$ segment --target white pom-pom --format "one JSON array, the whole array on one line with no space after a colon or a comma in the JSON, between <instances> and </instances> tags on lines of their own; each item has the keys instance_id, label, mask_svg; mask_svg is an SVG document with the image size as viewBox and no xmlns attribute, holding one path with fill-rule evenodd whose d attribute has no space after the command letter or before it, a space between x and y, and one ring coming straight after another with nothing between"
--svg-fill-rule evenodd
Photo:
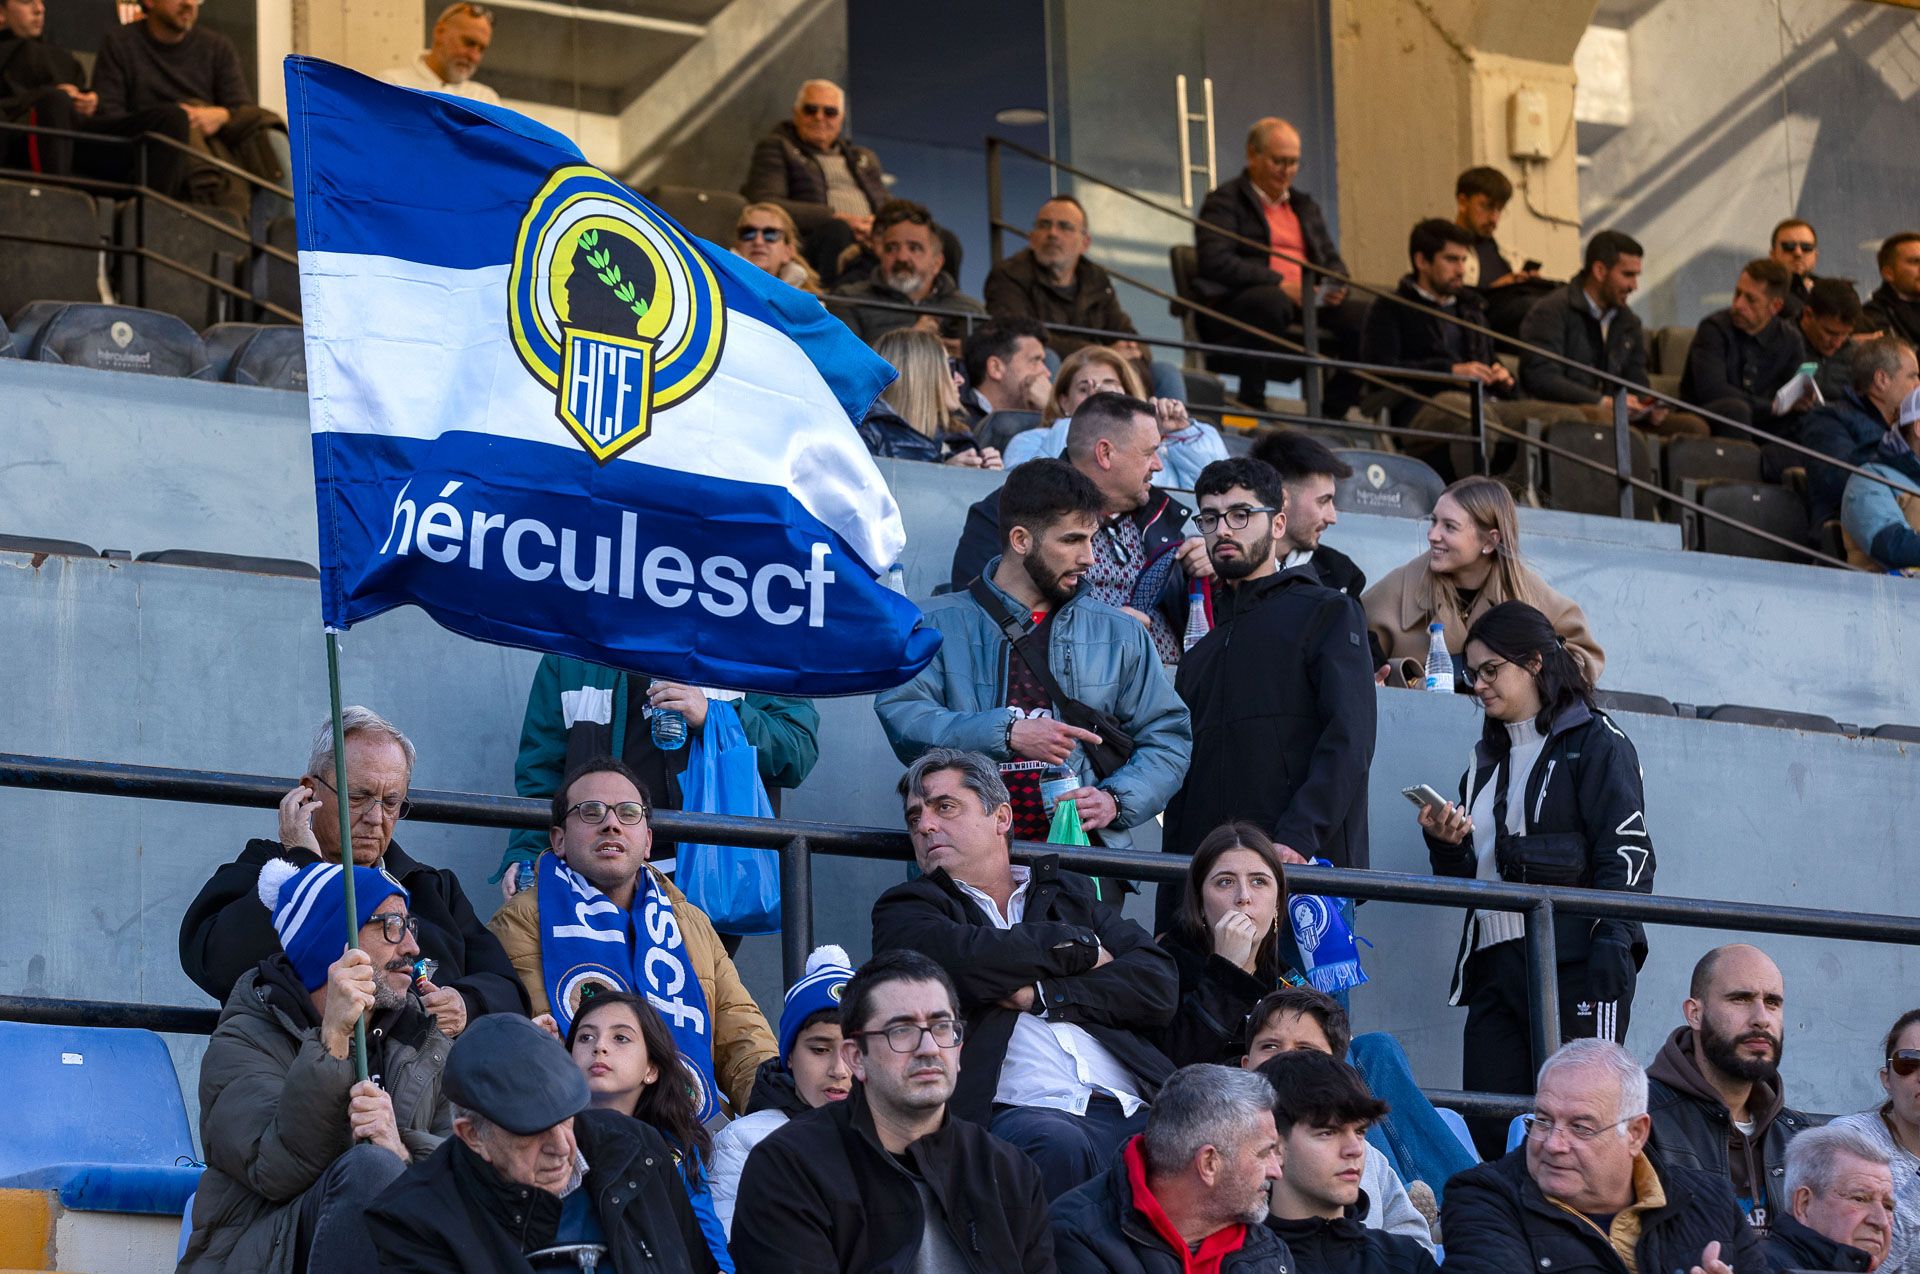
<instances>
[{"instance_id":1,"label":"white pom-pom","mask_svg":"<svg viewBox=\"0 0 1920 1274\"><path fill-rule=\"evenodd\" d=\"M851 963L847 953L842 947L830 944L818 947L808 957L805 967L805 975L812 975L824 968L832 966L850 967Z\"/></svg>"},{"instance_id":2,"label":"white pom-pom","mask_svg":"<svg viewBox=\"0 0 1920 1274\"><path fill-rule=\"evenodd\" d=\"M280 892L286 883L298 873L300 868L290 861L282 858L272 858L264 864L259 875L258 895L269 912L277 911Z\"/></svg>"}]
</instances>

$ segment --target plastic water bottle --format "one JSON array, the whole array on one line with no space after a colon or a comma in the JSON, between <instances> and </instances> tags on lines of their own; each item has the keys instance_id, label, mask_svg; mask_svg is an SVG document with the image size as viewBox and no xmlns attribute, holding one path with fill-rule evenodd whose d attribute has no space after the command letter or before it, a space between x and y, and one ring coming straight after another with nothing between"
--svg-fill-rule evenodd
<instances>
[{"instance_id":1,"label":"plastic water bottle","mask_svg":"<svg viewBox=\"0 0 1920 1274\"><path fill-rule=\"evenodd\" d=\"M678 750L686 745L688 733L688 723L684 714L677 710L657 708L652 711L650 723L651 739L656 748L664 752Z\"/></svg>"},{"instance_id":2,"label":"plastic water bottle","mask_svg":"<svg viewBox=\"0 0 1920 1274\"><path fill-rule=\"evenodd\" d=\"M1201 583L1197 580L1190 586L1189 605L1183 639L1183 651L1189 651L1202 640L1210 630L1206 606L1206 600Z\"/></svg>"},{"instance_id":3,"label":"plastic water bottle","mask_svg":"<svg viewBox=\"0 0 1920 1274\"><path fill-rule=\"evenodd\" d=\"M1083 786L1074 770L1064 763L1053 763L1041 771L1040 793L1045 817L1050 820L1061 797Z\"/></svg>"},{"instance_id":4,"label":"plastic water bottle","mask_svg":"<svg viewBox=\"0 0 1920 1274\"><path fill-rule=\"evenodd\" d=\"M1445 644L1443 623L1436 622L1429 625L1430 641L1425 667L1425 687L1426 691L1450 694L1454 692L1454 673L1452 660Z\"/></svg>"}]
</instances>

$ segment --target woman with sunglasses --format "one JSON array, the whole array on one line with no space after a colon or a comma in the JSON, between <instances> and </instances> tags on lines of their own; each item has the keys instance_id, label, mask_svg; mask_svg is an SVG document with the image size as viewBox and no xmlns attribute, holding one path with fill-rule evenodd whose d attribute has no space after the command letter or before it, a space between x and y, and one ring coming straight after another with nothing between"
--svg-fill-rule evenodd
<instances>
[{"instance_id":1,"label":"woman with sunglasses","mask_svg":"<svg viewBox=\"0 0 1920 1274\"><path fill-rule=\"evenodd\" d=\"M1544 613L1520 601L1496 605L1473 622L1465 643L1466 677L1486 712L1482 735L1459 787L1460 804L1423 805L1418 816L1435 874L1553 886L1651 892L1655 866L1636 751L1624 733L1594 704L1592 680ZM1467 916L1449 1003L1468 1007L1463 1054L1465 1089L1522 1094L1532 1092L1530 1013L1526 995L1525 916L1515 912L1476 910ZM1644 930L1640 923L1557 914L1554 923L1562 1038L1600 1037L1623 1043L1639 967L1647 955ZM1504 1153L1505 1120L1470 1121L1484 1158Z\"/></svg>"},{"instance_id":2,"label":"woman with sunglasses","mask_svg":"<svg viewBox=\"0 0 1920 1274\"><path fill-rule=\"evenodd\" d=\"M783 282L816 296L825 295L817 272L799 253L799 236L791 216L779 204L761 202L746 205L736 222L734 252Z\"/></svg>"},{"instance_id":3,"label":"woman with sunglasses","mask_svg":"<svg viewBox=\"0 0 1920 1274\"><path fill-rule=\"evenodd\" d=\"M1837 1118L1833 1124L1855 1128L1889 1156L1894 1184L1894 1224L1890 1246L1877 1270L1884 1274L1920 1274L1920 1008L1902 1013L1886 1035L1882 1052L1884 1063L1877 1076L1888 1099L1876 1108Z\"/></svg>"}]
</instances>

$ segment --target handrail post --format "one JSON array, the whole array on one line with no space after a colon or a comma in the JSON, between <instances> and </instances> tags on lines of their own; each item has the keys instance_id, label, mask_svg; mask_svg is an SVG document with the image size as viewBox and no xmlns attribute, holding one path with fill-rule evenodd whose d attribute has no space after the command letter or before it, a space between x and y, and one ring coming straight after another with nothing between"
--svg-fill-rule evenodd
<instances>
[{"instance_id":1,"label":"handrail post","mask_svg":"<svg viewBox=\"0 0 1920 1274\"><path fill-rule=\"evenodd\" d=\"M782 964L785 984L792 987L803 976L807 959L812 949L811 880L811 856L805 836L795 836L778 849L780 871Z\"/></svg>"},{"instance_id":2,"label":"handrail post","mask_svg":"<svg viewBox=\"0 0 1920 1274\"><path fill-rule=\"evenodd\" d=\"M987 192L989 207L989 241L991 262L996 266L1002 262L1004 254L1003 249L1002 163L999 138L990 136L986 139L987 155Z\"/></svg>"},{"instance_id":3,"label":"handrail post","mask_svg":"<svg viewBox=\"0 0 1920 1274\"><path fill-rule=\"evenodd\" d=\"M1632 472L1630 438L1628 418L1628 393L1623 385L1615 385L1612 397L1616 474L1619 484L1619 509L1621 518L1631 520L1635 517L1633 487L1628 479Z\"/></svg>"},{"instance_id":4,"label":"handrail post","mask_svg":"<svg viewBox=\"0 0 1920 1274\"><path fill-rule=\"evenodd\" d=\"M1554 907L1551 899L1542 897L1527 912L1525 933L1528 1001L1531 1023L1531 1043L1535 1073L1560 1045L1557 959L1554 931Z\"/></svg>"},{"instance_id":5,"label":"handrail post","mask_svg":"<svg viewBox=\"0 0 1920 1274\"><path fill-rule=\"evenodd\" d=\"M1489 442L1487 424L1485 384L1475 377L1470 384L1470 426L1477 440L1481 472L1492 477L1492 449Z\"/></svg>"},{"instance_id":6,"label":"handrail post","mask_svg":"<svg viewBox=\"0 0 1920 1274\"><path fill-rule=\"evenodd\" d=\"M1303 386L1308 416L1321 417L1323 390L1319 365L1317 298L1318 286L1310 265L1303 263L1301 275L1301 302L1302 344L1308 359L1303 365Z\"/></svg>"}]
</instances>

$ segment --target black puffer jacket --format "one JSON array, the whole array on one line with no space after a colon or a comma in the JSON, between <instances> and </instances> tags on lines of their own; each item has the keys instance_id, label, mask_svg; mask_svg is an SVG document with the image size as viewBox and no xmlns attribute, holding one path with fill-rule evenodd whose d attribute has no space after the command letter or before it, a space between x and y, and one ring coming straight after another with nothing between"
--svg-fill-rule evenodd
<instances>
[{"instance_id":1,"label":"black puffer jacket","mask_svg":"<svg viewBox=\"0 0 1920 1274\"><path fill-rule=\"evenodd\" d=\"M877 457L942 463L957 449L971 449L974 445L970 433L955 431L939 439L930 438L916 429L885 402L876 400L858 426L858 431L869 452Z\"/></svg>"},{"instance_id":2,"label":"black puffer jacket","mask_svg":"<svg viewBox=\"0 0 1920 1274\"><path fill-rule=\"evenodd\" d=\"M559 1197L507 1181L455 1136L400 1178L365 1217L384 1274L532 1274L525 1254L555 1244L562 1208ZM608 1262L623 1274L684 1274L717 1270L665 1140L650 1126L618 1112L589 1109L574 1117L574 1133L589 1166L582 1187L593 1200L610 1249Z\"/></svg>"},{"instance_id":3,"label":"black puffer jacket","mask_svg":"<svg viewBox=\"0 0 1920 1274\"><path fill-rule=\"evenodd\" d=\"M1137 1138L1106 1172L1061 1197L1054 1205L1052 1229L1060 1274L1183 1274L1189 1264L1153 1226L1136 1205L1132 1163L1137 1153ZM1246 1226L1242 1247L1221 1259L1219 1274L1292 1274L1297 1269L1285 1243L1264 1225Z\"/></svg>"},{"instance_id":4,"label":"black puffer jacket","mask_svg":"<svg viewBox=\"0 0 1920 1274\"><path fill-rule=\"evenodd\" d=\"M1314 1218L1291 1220L1270 1216L1265 1224L1282 1238L1295 1258L1296 1274L1437 1274L1439 1268L1431 1252L1409 1236L1369 1228L1359 1219L1366 1214L1368 1203L1365 1194L1337 1220Z\"/></svg>"},{"instance_id":5,"label":"black puffer jacket","mask_svg":"<svg viewBox=\"0 0 1920 1274\"><path fill-rule=\"evenodd\" d=\"M750 201L770 201L782 205L795 219L797 226L805 233L831 215L828 206L828 182L814 150L802 143L791 120L781 122L755 146L742 195ZM881 163L873 150L853 144L842 135L833 147L846 161L853 179L865 194L875 213L888 199Z\"/></svg>"},{"instance_id":6,"label":"black puffer jacket","mask_svg":"<svg viewBox=\"0 0 1920 1274\"><path fill-rule=\"evenodd\" d=\"M1603 1233L1587 1220L1546 1199L1527 1171L1524 1146L1496 1161L1482 1164L1454 1176L1446 1187L1441 1226L1447 1249L1446 1274L1585 1274L1590 1271L1625 1274L1627 1267ZM1666 1203L1641 1214L1641 1233L1634 1250L1638 1274L1667 1274L1694 1269L1708 1243L1720 1243L1720 1259L1739 1274L1764 1274L1771 1269L1755 1232L1746 1224L1723 1178L1666 1164L1650 1149L1645 1156L1658 1176Z\"/></svg>"}]
</instances>

